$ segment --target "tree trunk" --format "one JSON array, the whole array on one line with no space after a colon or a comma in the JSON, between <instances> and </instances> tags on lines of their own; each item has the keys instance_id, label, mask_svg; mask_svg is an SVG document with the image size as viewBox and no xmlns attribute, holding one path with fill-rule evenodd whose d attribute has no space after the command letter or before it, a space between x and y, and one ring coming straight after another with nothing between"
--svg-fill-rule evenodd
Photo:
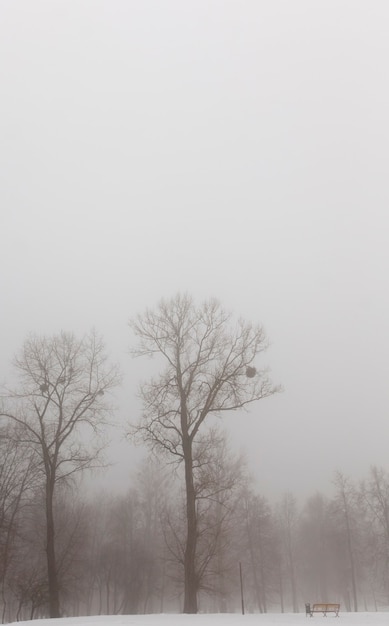
<instances>
[{"instance_id":1,"label":"tree trunk","mask_svg":"<svg viewBox=\"0 0 389 626\"><path fill-rule=\"evenodd\" d=\"M248 540L248 544L250 557L251 567L253 575L254 582L254 586L258 609L261 614L263 612L262 608L260 588L257 573L256 563L256 559L254 553L253 543L252 536L250 529L249 521L248 516L248 511L246 511L246 529Z\"/></svg>"},{"instance_id":2,"label":"tree trunk","mask_svg":"<svg viewBox=\"0 0 389 626\"><path fill-rule=\"evenodd\" d=\"M292 547L292 539L291 528L288 520L287 531L287 554L289 574L291 586L293 612L298 614L298 607L296 587L296 579L295 574L294 559Z\"/></svg>"},{"instance_id":3,"label":"tree trunk","mask_svg":"<svg viewBox=\"0 0 389 626\"><path fill-rule=\"evenodd\" d=\"M357 612L358 610L357 589L356 584L355 568L354 563L352 544L351 537L351 532L348 513L347 507L347 503L345 501L345 514L347 537L347 543L350 565L351 575L352 591L354 607L354 611Z\"/></svg>"},{"instance_id":4,"label":"tree trunk","mask_svg":"<svg viewBox=\"0 0 389 626\"><path fill-rule=\"evenodd\" d=\"M280 599L281 613L284 613L284 599L283 582L282 575L283 577L281 562L279 564L279 572L278 570L279 576L279 589Z\"/></svg>"},{"instance_id":5,"label":"tree trunk","mask_svg":"<svg viewBox=\"0 0 389 626\"><path fill-rule=\"evenodd\" d=\"M296 587L296 581L294 567L293 558L292 554L291 547L289 547L289 567L291 587L292 597L293 611L294 613L298 613L298 607Z\"/></svg>"},{"instance_id":6,"label":"tree trunk","mask_svg":"<svg viewBox=\"0 0 389 626\"><path fill-rule=\"evenodd\" d=\"M184 605L183 612L193 614L197 613L198 609L197 604L197 580L195 563L197 540L197 529L196 500L193 476L193 467L191 443L189 438L186 434L183 440L183 445L185 461L186 506L187 524L187 534L184 558Z\"/></svg>"},{"instance_id":7,"label":"tree trunk","mask_svg":"<svg viewBox=\"0 0 389 626\"><path fill-rule=\"evenodd\" d=\"M342 502L347 538L347 548L350 565L350 569L354 610L356 613L358 610L358 603L356 579L356 575L354 559L354 555L349 513L350 513L350 493L348 488L347 490L347 482L339 472L337 479L337 482L339 487L340 495Z\"/></svg>"},{"instance_id":8,"label":"tree trunk","mask_svg":"<svg viewBox=\"0 0 389 626\"><path fill-rule=\"evenodd\" d=\"M54 485L52 480L48 477L46 488L46 511L47 533L47 544L46 548L47 554L48 578L49 596L49 611L51 619L60 617L59 602L59 590L55 552L55 534L53 508L53 501Z\"/></svg>"}]
</instances>

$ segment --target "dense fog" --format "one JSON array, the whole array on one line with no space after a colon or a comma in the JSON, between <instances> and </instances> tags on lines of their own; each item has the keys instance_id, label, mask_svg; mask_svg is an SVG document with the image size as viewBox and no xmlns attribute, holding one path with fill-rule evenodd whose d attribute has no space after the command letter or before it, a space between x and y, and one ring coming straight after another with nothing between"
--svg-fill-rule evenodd
<instances>
[{"instance_id":1,"label":"dense fog","mask_svg":"<svg viewBox=\"0 0 389 626\"><path fill-rule=\"evenodd\" d=\"M252 610L302 610L305 600L339 599L347 609L388 607L388 383L389 301L388 192L389 92L387 78L389 4L383 1L312 0L100 0L3 0L0 9L0 262L0 382L1 386L0 543L3 620L59 613L232 610L240 605L238 563L244 567L247 601ZM174 324L165 336L173 341L162 350L161 336L135 325L158 311L164 320L187 320L185 348ZM214 490L200 474L208 466ZM228 320L210 303L219 302Z\"/></svg>"}]
</instances>

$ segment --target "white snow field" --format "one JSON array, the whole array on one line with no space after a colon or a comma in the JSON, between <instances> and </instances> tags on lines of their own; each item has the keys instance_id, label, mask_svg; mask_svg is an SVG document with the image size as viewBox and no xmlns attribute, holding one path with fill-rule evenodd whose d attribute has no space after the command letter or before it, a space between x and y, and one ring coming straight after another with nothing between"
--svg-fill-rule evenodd
<instances>
[{"instance_id":1,"label":"white snow field","mask_svg":"<svg viewBox=\"0 0 389 626\"><path fill-rule=\"evenodd\" d=\"M341 611L338 618L329 614L326 618L319 614L307 618L305 613L294 614L290 613L246 614L199 614L195 615L173 614L160 614L125 616L95 616L54 619L41 619L14 623L20 626L75 626L294 626L298 624L308 626L327 626L330 620L334 620L334 625L345 626L389 626L389 612L374 612L346 613Z\"/></svg>"}]
</instances>

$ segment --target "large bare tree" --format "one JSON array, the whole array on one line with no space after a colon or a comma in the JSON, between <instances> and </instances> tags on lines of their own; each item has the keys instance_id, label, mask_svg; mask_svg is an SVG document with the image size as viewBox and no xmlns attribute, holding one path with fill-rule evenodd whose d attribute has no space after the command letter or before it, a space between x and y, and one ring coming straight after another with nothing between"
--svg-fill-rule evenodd
<instances>
[{"instance_id":1,"label":"large bare tree","mask_svg":"<svg viewBox=\"0 0 389 626\"><path fill-rule=\"evenodd\" d=\"M117 367L108 364L102 339L93 331L81 339L65 332L49 337L30 336L25 342L21 351L14 361L19 378L19 386L4 397L0 414L17 424L19 440L33 450L40 464L45 489L46 543L50 617L58 617L60 613L58 567L56 562L54 500L56 486L78 472L96 464L104 444L102 433L110 414L110 406L107 393L120 381Z\"/></svg>"},{"instance_id":2,"label":"large bare tree","mask_svg":"<svg viewBox=\"0 0 389 626\"><path fill-rule=\"evenodd\" d=\"M141 392L143 403L143 415L134 430L152 448L163 450L166 454L184 465L186 504L186 538L184 554L184 613L197 613L197 594L199 587L199 573L196 562L198 531L196 504L195 472L199 461L196 457L196 444L210 414L221 416L226 411L241 409L276 392L277 388L270 381L266 369L259 369L255 359L269 346L263 328L240 319L234 322L231 314L225 311L215 299L196 305L190 296L178 294L171 299L161 301L155 310L147 310L135 318L130 324L138 339L135 355L159 355L163 362L161 374L142 385Z\"/></svg>"}]
</instances>

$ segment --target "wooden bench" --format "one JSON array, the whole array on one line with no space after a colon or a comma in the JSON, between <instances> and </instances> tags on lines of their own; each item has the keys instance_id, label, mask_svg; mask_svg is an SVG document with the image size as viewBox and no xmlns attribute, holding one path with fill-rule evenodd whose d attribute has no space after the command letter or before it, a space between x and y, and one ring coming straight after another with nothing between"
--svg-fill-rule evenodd
<instances>
[{"instance_id":1,"label":"wooden bench","mask_svg":"<svg viewBox=\"0 0 389 626\"><path fill-rule=\"evenodd\" d=\"M309 615L312 617L314 613L323 613L323 616L327 617L327 613L335 613L335 616L339 617L340 604L334 603L316 603L311 606L309 602L305 604L306 612L306 616Z\"/></svg>"}]
</instances>

